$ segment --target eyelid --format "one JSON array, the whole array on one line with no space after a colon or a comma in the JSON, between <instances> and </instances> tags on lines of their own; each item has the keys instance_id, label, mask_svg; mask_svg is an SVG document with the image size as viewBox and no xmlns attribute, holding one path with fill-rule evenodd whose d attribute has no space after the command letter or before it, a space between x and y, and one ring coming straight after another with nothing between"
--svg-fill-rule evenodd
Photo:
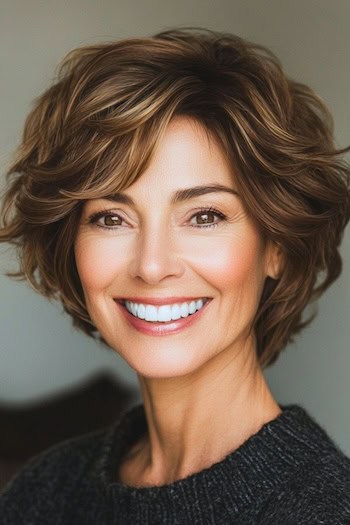
<instances>
[{"instance_id":1,"label":"eyelid","mask_svg":"<svg viewBox=\"0 0 350 525\"><path fill-rule=\"evenodd\" d=\"M117 212L111 209L103 209L88 216L88 220L87 218L88 223L95 223L98 219L103 217L107 215L114 216L119 216L124 220L121 216L119 211Z\"/></svg>"}]
</instances>

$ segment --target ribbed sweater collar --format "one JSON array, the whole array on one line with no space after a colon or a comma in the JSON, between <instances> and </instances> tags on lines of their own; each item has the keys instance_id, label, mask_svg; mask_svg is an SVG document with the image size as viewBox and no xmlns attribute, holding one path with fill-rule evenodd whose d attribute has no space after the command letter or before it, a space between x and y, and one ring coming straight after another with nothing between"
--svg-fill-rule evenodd
<instances>
[{"instance_id":1,"label":"ribbed sweater collar","mask_svg":"<svg viewBox=\"0 0 350 525\"><path fill-rule=\"evenodd\" d=\"M208 523L212 515L216 514L220 505L220 511L232 517L240 515L248 509L261 506L272 491L290 481L300 467L316 463L323 454L334 450L334 446L325 432L300 405L280 405L282 413L274 419L262 426L260 430L245 441L240 447L212 466L185 478L166 485L140 488L131 487L115 480L119 462L125 452L138 437L146 431L147 426L143 405L137 405L123 415L106 435L99 463L99 476L115 510L116 516L128 516L129 522L141 523L146 508L149 514L153 508L161 524L169 516L194 516L196 505L203 519L203 512L208 514Z\"/></svg>"}]
</instances>

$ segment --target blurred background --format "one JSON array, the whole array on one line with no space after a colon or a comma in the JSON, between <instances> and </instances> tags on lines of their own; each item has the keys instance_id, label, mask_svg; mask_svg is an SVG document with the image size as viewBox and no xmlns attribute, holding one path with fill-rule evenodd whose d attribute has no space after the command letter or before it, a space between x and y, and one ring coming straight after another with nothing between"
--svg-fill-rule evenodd
<instances>
[{"instance_id":1,"label":"blurred background","mask_svg":"<svg viewBox=\"0 0 350 525\"><path fill-rule=\"evenodd\" d=\"M267 46L281 59L287 74L313 87L326 102L334 115L336 140L339 147L350 144L350 35L348 24L350 17L350 2L346 0L190 0L101 0L97 2L90 0L0 0L0 189L4 182L4 173L20 137L24 120L34 98L49 85L54 76L55 68L65 53L76 46L135 36L145 36L171 27L195 25L234 33ZM0 447L0 456L7 456L9 463L19 457L23 460L54 441L90 429L83 424L74 426L75 415L84 413L83 407L89 406L99 419L97 426L109 421L111 414L139 399L136 375L116 353L102 346L71 328L70 319L62 313L60 305L48 302L33 292L27 284L15 282L4 276L4 272L16 267L14 253L7 246L0 246L0 427L4 442ZM264 372L279 404L298 403L305 407L346 454L350 456L350 429L349 410L350 388L349 316L350 308L350 235L348 230L343 245L344 270L342 276L319 303L318 317L299 339L283 352L276 364ZM22 451L18 438L24 432L37 444ZM67 420L67 412L71 415L72 422L67 434L57 432L61 422ZM51 426L51 434L38 445L40 428ZM43 425L41 417L49 417L53 406L58 410L56 419L51 417L50 425Z\"/></svg>"}]
</instances>

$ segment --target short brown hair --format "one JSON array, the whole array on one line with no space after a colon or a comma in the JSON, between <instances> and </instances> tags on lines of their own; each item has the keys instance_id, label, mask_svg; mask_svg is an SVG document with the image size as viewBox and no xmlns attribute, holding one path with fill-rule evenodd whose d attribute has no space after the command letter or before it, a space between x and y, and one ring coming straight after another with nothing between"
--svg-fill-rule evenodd
<instances>
[{"instance_id":1,"label":"short brown hair","mask_svg":"<svg viewBox=\"0 0 350 525\"><path fill-rule=\"evenodd\" d=\"M262 367L272 364L285 346L311 319L301 318L307 304L315 300L341 273L341 260L338 248L350 214L349 191L350 169L341 156L350 148L336 149L333 139L332 117L323 102L309 87L289 79L284 73L278 59L267 49L230 34L196 28L167 30L148 38L133 38L75 49L65 57L58 71L57 82L39 97L26 122L22 142L8 174L8 187L4 196L0 241L17 244L20 264L19 271L8 275L27 279L37 291L49 298L60 299L76 325L92 337L96 331L87 311L74 257L74 244L83 201L127 188L143 174L168 123L175 115L185 115L197 119L221 144L237 175L236 182L247 210L264 237L276 243L285 257L284 269L278 280L267 278L255 320L258 359Z\"/></svg>"}]
</instances>

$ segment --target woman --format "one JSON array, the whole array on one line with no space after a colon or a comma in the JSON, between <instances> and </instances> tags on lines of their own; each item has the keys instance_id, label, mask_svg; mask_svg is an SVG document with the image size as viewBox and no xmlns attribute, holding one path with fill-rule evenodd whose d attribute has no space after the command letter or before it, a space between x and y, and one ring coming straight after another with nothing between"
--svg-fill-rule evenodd
<instances>
[{"instance_id":1,"label":"woman","mask_svg":"<svg viewBox=\"0 0 350 525\"><path fill-rule=\"evenodd\" d=\"M277 59L265 49L232 35L203 30L171 30L144 39L138 38L75 49L65 58L56 83L39 98L26 123L22 144L9 174L9 186L4 199L2 241L17 243L21 265L18 276L27 278L38 292L61 300L75 326L100 339L122 356L137 373L144 403L129 410L113 427L64 442L35 457L7 487L0 501L3 524L232 524L346 523L350 518L350 461L302 406L279 406L261 373L307 323L302 312L340 275L341 261L338 249L349 215L349 168L333 144L331 115L313 90L286 77Z\"/></svg>"}]
</instances>

